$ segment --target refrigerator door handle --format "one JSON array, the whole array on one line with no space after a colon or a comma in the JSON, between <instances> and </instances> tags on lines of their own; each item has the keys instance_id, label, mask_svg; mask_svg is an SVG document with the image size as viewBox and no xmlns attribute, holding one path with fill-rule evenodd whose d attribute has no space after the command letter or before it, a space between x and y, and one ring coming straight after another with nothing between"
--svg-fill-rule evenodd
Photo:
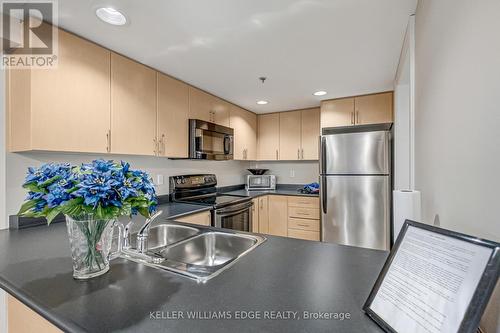
<instances>
[{"instance_id":1,"label":"refrigerator door handle","mask_svg":"<svg viewBox=\"0 0 500 333\"><path fill-rule=\"evenodd\" d=\"M319 162L320 174L323 175L326 169L326 138L322 136L320 136L319 145L320 145L319 150L319 158L320 160Z\"/></svg>"},{"instance_id":2,"label":"refrigerator door handle","mask_svg":"<svg viewBox=\"0 0 500 333\"><path fill-rule=\"evenodd\" d=\"M321 205L323 214L327 214L327 183L326 178L325 176L321 176L320 179L320 187Z\"/></svg>"}]
</instances>

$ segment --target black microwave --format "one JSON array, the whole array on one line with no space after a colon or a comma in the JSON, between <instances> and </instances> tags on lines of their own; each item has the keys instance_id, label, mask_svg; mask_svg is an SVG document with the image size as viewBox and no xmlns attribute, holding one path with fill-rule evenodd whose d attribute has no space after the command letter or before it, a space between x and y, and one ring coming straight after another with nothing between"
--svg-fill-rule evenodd
<instances>
[{"instance_id":1,"label":"black microwave","mask_svg":"<svg viewBox=\"0 0 500 333\"><path fill-rule=\"evenodd\" d=\"M196 119L189 119L189 158L193 159L216 160L233 160L234 130L231 128L212 123Z\"/></svg>"}]
</instances>

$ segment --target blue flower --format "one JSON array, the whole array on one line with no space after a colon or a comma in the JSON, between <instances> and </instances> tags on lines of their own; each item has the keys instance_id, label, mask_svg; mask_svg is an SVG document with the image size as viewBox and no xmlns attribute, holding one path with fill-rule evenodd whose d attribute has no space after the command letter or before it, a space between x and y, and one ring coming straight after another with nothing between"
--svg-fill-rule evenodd
<instances>
[{"instance_id":1,"label":"blue flower","mask_svg":"<svg viewBox=\"0 0 500 333\"><path fill-rule=\"evenodd\" d=\"M29 167L27 175L25 179L25 185L31 183L36 183L36 185L41 185L51 179L57 176L58 177L64 178L71 173L71 166L68 164L57 164L50 163L42 165L38 168Z\"/></svg>"},{"instance_id":2,"label":"blue flower","mask_svg":"<svg viewBox=\"0 0 500 333\"><path fill-rule=\"evenodd\" d=\"M66 182L59 182L49 186L49 192L48 194L44 196L44 198L47 202L47 204L49 208L53 208L58 206L64 203L70 199L70 195L68 191L64 186L60 185L60 183L66 184Z\"/></svg>"}]
</instances>

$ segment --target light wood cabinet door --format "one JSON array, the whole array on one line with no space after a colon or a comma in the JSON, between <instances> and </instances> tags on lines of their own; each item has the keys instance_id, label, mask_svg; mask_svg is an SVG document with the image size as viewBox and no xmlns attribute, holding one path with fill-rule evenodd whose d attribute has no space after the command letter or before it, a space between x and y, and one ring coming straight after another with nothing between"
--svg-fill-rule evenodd
<instances>
[{"instance_id":1,"label":"light wood cabinet door","mask_svg":"<svg viewBox=\"0 0 500 333\"><path fill-rule=\"evenodd\" d=\"M279 132L279 113L270 114L258 115L258 160L279 160L279 145L280 141Z\"/></svg>"},{"instance_id":2,"label":"light wood cabinet door","mask_svg":"<svg viewBox=\"0 0 500 333\"><path fill-rule=\"evenodd\" d=\"M40 150L105 153L108 149L107 137L110 127L110 52L92 43L60 30L59 39L58 67L53 69L9 70L7 78L7 106L9 114L9 147L10 151Z\"/></svg>"},{"instance_id":3,"label":"light wood cabinet door","mask_svg":"<svg viewBox=\"0 0 500 333\"><path fill-rule=\"evenodd\" d=\"M198 119L218 124L224 126L229 126L230 109L231 105L227 102L221 99L194 87L189 87L189 98L190 102L189 117L191 119Z\"/></svg>"},{"instance_id":4,"label":"light wood cabinet door","mask_svg":"<svg viewBox=\"0 0 500 333\"><path fill-rule=\"evenodd\" d=\"M299 160L301 155L301 111L293 111L289 112L283 112L279 113L279 160Z\"/></svg>"},{"instance_id":5,"label":"light wood cabinet door","mask_svg":"<svg viewBox=\"0 0 500 333\"><path fill-rule=\"evenodd\" d=\"M256 160L257 130L257 116L253 113L236 106L232 106L230 117L230 127L234 129L234 160Z\"/></svg>"},{"instance_id":6,"label":"light wood cabinet door","mask_svg":"<svg viewBox=\"0 0 500 333\"><path fill-rule=\"evenodd\" d=\"M269 234L279 236L287 236L287 223L288 219L287 208L287 196L271 195L269 198L269 209L268 207L269 215Z\"/></svg>"},{"instance_id":7,"label":"light wood cabinet door","mask_svg":"<svg viewBox=\"0 0 500 333\"><path fill-rule=\"evenodd\" d=\"M319 156L319 147L320 125L320 110L319 108L301 110L301 160L318 160Z\"/></svg>"},{"instance_id":8,"label":"light wood cabinet door","mask_svg":"<svg viewBox=\"0 0 500 333\"><path fill-rule=\"evenodd\" d=\"M252 209L252 226L251 231L255 233L259 233L259 198L255 198L251 200L253 204Z\"/></svg>"},{"instance_id":9,"label":"light wood cabinet door","mask_svg":"<svg viewBox=\"0 0 500 333\"><path fill-rule=\"evenodd\" d=\"M366 124L389 123L393 121L393 93L391 92L386 93L354 97L355 108L356 124L362 125Z\"/></svg>"},{"instance_id":10,"label":"light wood cabinet door","mask_svg":"<svg viewBox=\"0 0 500 333\"><path fill-rule=\"evenodd\" d=\"M188 158L188 129L189 107L189 88L187 84L160 73L157 73L158 97L158 139L158 155L167 157L184 158Z\"/></svg>"},{"instance_id":11,"label":"light wood cabinet door","mask_svg":"<svg viewBox=\"0 0 500 333\"><path fill-rule=\"evenodd\" d=\"M269 201L268 202L269 196L258 197L259 209L258 213L259 217L259 232L261 233L265 233L265 234L269 233L269 205L268 207Z\"/></svg>"},{"instance_id":12,"label":"light wood cabinet door","mask_svg":"<svg viewBox=\"0 0 500 333\"><path fill-rule=\"evenodd\" d=\"M211 122L212 102L212 96L209 94L199 89L193 87L189 87L189 119L197 119L209 122Z\"/></svg>"},{"instance_id":13,"label":"light wood cabinet door","mask_svg":"<svg viewBox=\"0 0 500 333\"><path fill-rule=\"evenodd\" d=\"M347 126L351 126L355 124L354 117L354 98L343 98L341 99L329 100L321 102L321 128L332 127Z\"/></svg>"},{"instance_id":14,"label":"light wood cabinet door","mask_svg":"<svg viewBox=\"0 0 500 333\"><path fill-rule=\"evenodd\" d=\"M195 224L206 226L210 226L211 224L211 215L210 211L205 211L198 213L192 214L174 219L174 221L186 223Z\"/></svg>"},{"instance_id":15,"label":"light wood cabinet door","mask_svg":"<svg viewBox=\"0 0 500 333\"><path fill-rule=\"evenodd\" d=\"M157 92L156 85L156 72L145 66L112 52L111 59L111 152L121 154L155 155L156 151L156 120L157 116L156 97Z\"/></svg>"},{"instance_id":16,"label":"light wood cabinet door","mask_svg":"<svg viewBox=\"0 0 500 333\"><path fill-rule=\"evenodd\" d=\"M211 106L212 113L212 117L211 122L215 123L219 125L229 127L230 121L230 113L231 105L227 102L219 98L212 96L212 108Z\"/></svg>"},{"instance_id":17,"label":"light wood cabinet door","mask_svg":"<svg viewBox=\"0 0 500 333\"><path fill-rule=\"evenodd\" d=\"M7 308L8 320L8 332L15 333L63 333L58 328L34 311L29 308L11 295L7 295L7 302L8 310Z\"/></svg>"},{"instance_id":18,"label":"light wood cabinet door","mask_svg":"<svg viewBox=\"0 0 500 333\"><path fill-rule=\"evenodd\" d=\"M293 238L307 240L316 241L320 241L320 233L315 231L306 230L294 229L288 229L288 237Z\"/></svg>"}]
</instances>

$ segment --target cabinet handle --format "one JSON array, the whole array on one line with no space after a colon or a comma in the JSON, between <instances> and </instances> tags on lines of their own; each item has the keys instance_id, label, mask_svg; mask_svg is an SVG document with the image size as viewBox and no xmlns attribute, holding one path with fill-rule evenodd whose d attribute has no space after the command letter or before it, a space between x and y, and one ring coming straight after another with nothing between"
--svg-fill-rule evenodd
<instances>
[{"instance_id":1,"label":"cabinet handle","mask_svg":"<svg viewBox=\"0 0 500 333\"><path fill-rule=\"evenodd\" d=\"M354 111L352 111L351 114L351 124L353 125L355 120L354 119L355 115L354 117Z\"/></svg>"},{"instance_id":2,"label":"cabinet handle","mask_svg":"<svg viewBox=\"0 0 500 333\"><path fill-rule=\"evenodd\" d=\"M300 157L300 149L298 149L297 152L297 158L299 161Z\"/></svg>"},{"instance_id":3,"label":"cabinet handle","mask_svg":"<svg viewBox=\"0 0 500 333\"><path fill-rule=\"evenodd\" d=\"M356 110L355 113L355 123L358 124L359 124L359 110Z\"/></svg>"},{"instance_id":4,"label":"cabinet handle","mask_svg":"<svg viewBox=\"0 0 500 333\"><path fill-rule=\"evenodd\" d=\"M280 159L279 158L278 153L278 149L276 149L276 160Z\"/></svg>"},{"instance_id":5,"label":"cabinet handle","mask_svg":"<svg viewBox=\"0 0 500 333\"><path fill-rule=\"evenodd\" d=\"M155 138L153 138L154 147L153 151L155 156L158 156L158 152L157 154L158 148L157 139Z\"/></svg>"},{"instance_id":6,"label":"cabinet handle","mask_svg":"<svg viewBox=\"0 0 500 333\"><path fill-rule=\"evenodd\" d=\"M165 134L162 134L159 145L159 155L164 156L166 152L165 138Z\"/></svg>"},{"instance_id":7,"label":"cabinet handle","mask_svg":"<svg viewBox=\"0 0 500 333\"><path fill-rule=\"evenodd\" d=\"M304 151L302 147L301 152L301 158L303 161L304 157Z\"/></svg>"},{"instance_id":8,"label":"cabinet handle","mask_svg":"<svg viewBox=\"0 0 500 333\"><path fill-rule=\"evenodd\" d=\"M106 150L108 153L111 152L111 130L108 130L108 131L106 135Z\"/></svg>"},{"instance_id":9,"label":"cabinet handle","mask_svg":"<svg viewBox=\"0 0 500 333\"><path fill-rule=\"evenodd\" d=\"M298 226L307 227L309 227L309 225L305 224L297 223Z\"/></svg>"}]
</instances>

